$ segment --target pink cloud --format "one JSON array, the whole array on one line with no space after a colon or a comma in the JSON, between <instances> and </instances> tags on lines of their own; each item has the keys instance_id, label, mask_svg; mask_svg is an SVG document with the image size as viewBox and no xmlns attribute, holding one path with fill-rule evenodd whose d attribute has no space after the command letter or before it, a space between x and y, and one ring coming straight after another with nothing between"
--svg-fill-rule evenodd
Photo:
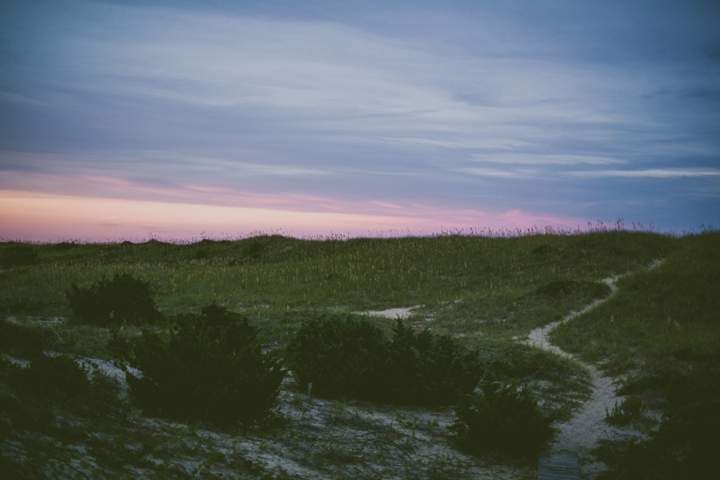
<instances>
[{"instance_id":1,"label":"pink cloud","mask_svg":"<svg viewBox=\"0 0 720 480\"><path fill-rule=\"evenodd\" d=\"M55 241L69 239L94 241L147 238L151 235L159 238L181 240L202 237L235 237L257 232L277 232L298 236L324 236L332 234L355 236L370 236L380 234L430 234L457 229L502 229L511 230L550 226L571 229L584 224L584 220L527 214L518 210L502 213L491 213L472 210L456 211L421 205L399 206L386 206L379 202L349 205L344 202L337 202L340 207L352 206L344 212L316 211L305 204L306 210L248 206L211 205L179 202L90 197L5 190L0 192L0 238L42 241Z\"/></svg>"}]
</instances>

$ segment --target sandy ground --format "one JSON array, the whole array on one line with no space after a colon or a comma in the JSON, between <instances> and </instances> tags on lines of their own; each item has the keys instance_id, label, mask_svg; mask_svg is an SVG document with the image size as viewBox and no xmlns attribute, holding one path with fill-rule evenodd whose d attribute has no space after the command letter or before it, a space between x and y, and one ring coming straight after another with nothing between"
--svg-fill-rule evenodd
<instances>
[{"instance_id":1,"label":"sandy ground","mask_svg":"<svg viewBox=\"0 0 720 480\"><path fill-rule=\"evenodd\" d=\"M377 311L373 311L357 312L366 315L383 317L391 319L404 319L409 317L413 313L412 311L420 307L420 305L417 306L393 308L382 310Z\"/></svg>"},{"instance_id":2,"label":"sandy ground","mask_svg":"<svg viewBox=\"0 0 720 480\"><path fill-rule=\"evenodd\" d=\"M465 455L453 447L447 428L454 420L452 411L403 408L362 403L308 400L305 395L295 390L290 377L284 382L279 400L279 412L287 421L283 426L267 431L236 436L159 419L136 416L129 437L152 438L158 445L136 465L129 465L117 478L157 477L157 471L172 465L195 477L222 475L226 478L240 478L231 462L247 459L262 463L267 471L284 473L291 478L428 478L535 479L535 469L527 466L499 464L490 459ZM593 366L585 363L550 343L547 336L557 326L589 311L611 298L617 290L615 283L619 277L604 279L611 289L611 296L594 302L578 312L572 312L561 320L532 331L527 340L529 344L577 361L590 372L593 388L592 397L578 409L570 420L557 426L559 431L550 454L568 453L580 457L583 478L593 478L607 467L590 453L600 439L617 440L643 434L633 429L613 427L605 423L606 409L611 409L618 399L614 382ZM63 446L57 455L66 455L65 463L59 458L48 461L46 473L53 478L92 478L103 473L103 469L90 454L90 446L81 441L76 444ZM126 396L124 373L110 362L96 358L85 358L78 362L96 368L120 383ZM389 318L407 318L417 306L362 313ZM20 442L0 445L8 453L21 456L28 453ZM127 443L125 449L139 448L135 443ZM209 462L220 454L223 460ZM655 261L649 268L654 268L662 262Z\"/></svg>"},{"instance_id":3,"label":"sandy ground","mask_svg":"<svg viewBox=\"0 0 720 480\"><path fill-rule=\"evenodd\" d=\"M623 275L602 280L612 289L610 295L603 299L597 300L577 312L572 312L561 320L533 330L527 340L528 344L557 354L566 358L572 359L586 368L591 377L592 387L591 397L576 411L571 419L557 426L559 431L551 448L551 454L570 454L579 456L581 464L581 473L583 478L594 478L608 467L592 455L591 450L597 446L600 440L620 441L635 437L645 437L644 433L630 427L617 427L609 425L605 421L607 411L612 410L616 403L622 403L622 399L617 396L616 385L612 378L605 376L594 366L581 361L577 357L562 350L549 342L548 335L558 326L586 313L607 301L617 293L618 288L615 284ZM663 260L655 260L647 269L652 270L662 264Z\"/></svg>"}]
</instances>

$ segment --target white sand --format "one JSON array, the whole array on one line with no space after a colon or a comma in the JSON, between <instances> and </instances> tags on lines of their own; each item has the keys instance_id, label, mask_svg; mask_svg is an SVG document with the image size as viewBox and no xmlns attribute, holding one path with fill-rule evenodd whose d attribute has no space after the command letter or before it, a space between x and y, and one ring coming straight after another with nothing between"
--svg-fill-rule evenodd
<instances>
[{"instance_id":1,"label":"white sand","mask_svg":"<svg viewBox=\"0 0 720 480\"><path fill-rule=\"evenodd\" d=\"M581 361L577 357L562 350L549 342L548 334L559 325L568 322L606 302L616 294L618 288L615 284L618 279L628 274L602 280L611 288L611 293L606 298L595 301L578 312L572 312L561 320L533 330L528 337L527 343L534 346L573 360L582 365L590 374L592 385L592 394L588 401L579 408L571 419L557 426L559 430L550 453L570 453L580 457L582 478L593 478L608 467L589 453L601 439L612 440L620 440L632 437L642 437L644 433L629 427L614 427L605 422L606 412L612 409L618 401L615 384L611 378L605 376L594 366ZM652 270L662 264L662 260L655 260L647 269Z\"/></svg>"},{"instance_id":2,"label":"white sand","mask_svg":"<svg viewBox=\"0 0 720 480\"><path fill-rule=\"evenodd\" d=\"M412 314L412 310L416 309L420 307L420 305L415 305L417 306L407 307L391 308L383 310L378 311L374 311L358 312L365 315L383 317L393 319L403 319L407 318Z\"/></svg>"}]
</instances>

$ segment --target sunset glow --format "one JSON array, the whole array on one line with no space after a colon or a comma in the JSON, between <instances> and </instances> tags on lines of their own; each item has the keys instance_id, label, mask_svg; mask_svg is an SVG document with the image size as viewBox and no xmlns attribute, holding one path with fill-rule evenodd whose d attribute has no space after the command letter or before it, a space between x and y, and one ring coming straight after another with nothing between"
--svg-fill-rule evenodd
<instances>
[{"instance_id":1,"label":"sunset glow","mask_svg":"<svg viewBox=\"0 0 720 480\"><path fill-rule=\"evenodd\" d=\"M24 240L145 238L152 235L183 241L205 235L244 235L258 231L280 231L296 235L368 235L387 230L429 235L450 229L519 229L548 226L573 229L595 222L635 221L674 233L720 222L720 8L711 2L614 2L536 1L482 2L455 0L444 2L245 2L60 0L52 2L4 2L0 7L0 238Z\"/></svg>"}]
</instances>

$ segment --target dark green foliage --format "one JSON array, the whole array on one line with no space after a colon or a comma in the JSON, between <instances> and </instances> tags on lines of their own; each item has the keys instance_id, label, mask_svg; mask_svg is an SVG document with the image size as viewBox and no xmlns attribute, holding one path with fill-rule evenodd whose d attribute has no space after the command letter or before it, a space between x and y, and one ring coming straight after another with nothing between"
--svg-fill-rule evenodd
<instances>
[{"instance_id":1,"label":"dark green foliage","mask_svg":"<svg viewBox=\"0 0 720 480\"><path fill-rule=\"evenodd\" d=\"M696 372L688 374L681 374L675 371L653 376L646 376L633 379L626 384L620 391L622 395L638 393L649 390L661 393L668 401L672 409L677 409L690 404L708 402L720 399L720 372L716 370L719 365L714 365L705 372Z\"/></svg>"},{"instance_id":2,"label":"dark green foliage","mask_svg":"<svg viewBox=\"0 0 720 480\"><path fill-rule=\"evenodd\" d=\"M529 391L514 384L502 385L486 383L482 386L483 394L464 397L456 410L456 421L452 428L455 433L458 444L462 449L473 453L498 452L515 456L529 456L537 454L543 450L554 434L554 430L551 424L552 420L541 412L535 399Z\"/></svg>"},{"instance_id":3,"label":"dark green foliage","mask_svg":"<svg viewBox=\"0 0 720 480\"><path fill-rule=\"evenodd\" d=\"M118 397L118 387L112 380L101 374L82 367L70 357L63 355L53 357L43 356L34 359L27 368L21 368L5 360L0 360L0 401L12 428L40 431L47 431L54 428L57 412L64 411L93 418L105 415L123 415L124 407Z\"/></svg>"},{"instance_id":4,"label":"dark green foliage","mask_svg":"<svg viewBox=\"0 0 720 480\"><path fill-rule=\"evenodd\" d=\"M43 356L33 361L26 370L21 370L21 375L17 376L18 381L17 385L40 397L51 397L55 396L70 397L82 396L88 393L90 385L86 372L70 357L63 355L55 357Z\"/></svg>"},{"instance_id":5,"label":"dark green foliage","mask_svg":"<svg viewBox=\"0 0 720 480\"><path fill-rule=\"evenodd\" d=\"M584 293L589 295L593 298L602 298L610 294L611 290L609 286L603 283L595 282L581 282L570 280L554 280L539 287L535 291L538 295L551 298L556 297L569 296L578 293Z\"/></svg>"},{"instance_id":6,"label":"dark green foliage","mask_svg":"<svg viewBox=\"0 0 720 480\"><path fill-rule=\"evenodd\" d=\"M330 315L326 314L304 322L290 340L286 348L288 364L303 385L312 382L314 391L321 395L416 405L447 405L456 400L458 393L468 393L473 390L479 377L479 364L477 352L467 350L448 337L435 335L426 330L418 333L398 320L390 342L377 326L365 317L353 315Z\"/></svg>"},{"instance_id":7,"label":"dark green foliage","mask_svg":"<svg viewBox=\"0 0 720 480\"><path fill-rule=\"evenodd\" d=\"M384 385L383 376L388 358L388 342L381 330L365 317L353 315L323 314L317 317L306 320L290 339L286 349L286 363L302 384L313 383L313 389L317 394L332 397L344 397L364 399L375 399L380 395Z\"/></svg>"},{"instance_id":8,"label":"dark green foliage","mask_svg":"<svg viewBox=\"0 0 720 480\"><path fill-rule=\"evenodd\" d=\"M720 466L720 399L715 401L691 404L673 411L665 416L658 432L653 438L644 442L630 442L622 455L620 460L611 475L629 480L655 478L663 478L667 480L681 480L690 478L700 480L717 478Z\"/></svg>"},{"instance_id":9,"label":"dark green foliage","mask_svg":"<svg viewBox=\"0 0 720 480\"><path fill-rule=\"evenodd\" d=\"M18 355L24 357L36 357L42 354L44 332L35 331L23 326L12 323L3 319L0 323L0 351L13 355Z\"/></svg>"},{"instance_id":10,"label":"dark green foliage","mask_svg":"<svg viewBox=\"0 0 720 480\"><path fill-rule=\"evenodd\" d=\"M610 410L606 408L606 421L608 424L621 426L626 425L632 421L640 418L645 410L645 403L638 397L630 395L620 404L616 401L614 407Z\"/></svg>"},{"instance_id":11,"label":"dark green foliage","mask_svg":"<svg viewBox=\"0 0 720 480\"><path fill-rule=\"evenodd\" d=\"M279 385L285 374L276 355L269 353L264 355L256 327L249 324L247 318L216 305L203 307L201 315L188 314L178 317L166 337L144 328L142 338L135 341L130 365L142 371L140 378L128 373L128 381L134 401L148 414L180 419L205 419L221 427L238 423L248 424L260 419L274 407Z\"/></svg>"},{"instance_id":12,"label":"dark green foliage","mask_svg":"<svg viewBox=\"0 0 720 480\"><path fill-rule=\"evenodd\" d=\"M448 336L436 335L427 330L417 333L409 326L404 325L399 319L394 329L390 352L390 362L387 370L388 386L385 393L388 400L397 403L435 406L452 404L459 395L472 392L476 386L480 375L479 355L477 351L467 350Z\"/></svg>"},{"instance_id":13,"label":"dark green foliage","mask_svg":"<svg viewBox=\"0 0 720 480\"><path fill-rule=\"evenodd\" d=\"M74 283L66 294L70 307L76 317L85 322L101 325L116 325L125 323L154 322L162 318L162 314L157 309L153 296L154 292L149 283L136 278L131 274L117 274L110 280L103 278L95 282L88 288L80 288Z\"/></svg>"},{"instance_id":14,"label":"dark green foliage","mask_svg":"<svg viewBox=\"0 0 720 480\"><path fill-rule=\"evenodd\" d=\"M4 268L11 268L36 264L39 259L37 252L33 246L25 244L14 244L5 248L0 255L0 265Z\"/></svg>"}]
</instances>

